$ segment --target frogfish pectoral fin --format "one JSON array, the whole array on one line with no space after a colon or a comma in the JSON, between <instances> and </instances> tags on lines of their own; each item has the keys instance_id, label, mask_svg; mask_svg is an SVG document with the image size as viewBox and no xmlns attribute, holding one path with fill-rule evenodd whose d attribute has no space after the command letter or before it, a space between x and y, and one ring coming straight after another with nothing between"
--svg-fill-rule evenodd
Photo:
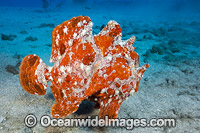
<instances>
[{"instance_id":1,"label":"frogfish pectoral fin","mask_svg":"<svg viewBox=\"0 0 200 133\"><path fill-rule=\"evenodd\" d=\"M113 98L105 99L104 100L100 102L100 107L99 118L104 119L106 115L107 116L108 116L109 119L116 119L118 116L118 112L120 108L122 101L120 99L116 99L116 97L111 97Z\"/></svg>"},{"instance_id":2,"label":"frogfish pectoral fin","mask_svg":"<svg viewBox=\"0 0 200 133\"><path fill-rule=\"evenodd\" d=\"M25 57L24 58L21 64L20 68L19 77L21 85L24 89L26 91L29 93L37 95L45 95L46 91L47 84L50 72L49 74L49 71L48 66L36 55L29 55Z\"/></svg>"},{"instance_id":3,"label":"frogfish pectoral fin","mask_svg":"<svg viewBox=\"0 0 200 133\"><path fill-rule=\"evenodd\" d=\"M146 64L138 68L137 73L139 76L139 78L136 84L135 92L137 92L139 87L139 83L143 75L147 68L151 67L150 66L149 64Z\"/></svg>"},{"instance_id":4,"label":"frogfish pectoral fin","mask_svg":"<svg viewBox=\"0 0 200 133\"><path fill-rule=\"evenodd\" d=\"M69 102L65 102L54 104L51 109L51 113L53 118L59 118L64 117L68 115L73 113L78 110L79 106L81 102L80 102L69 104L68 103L72 101L67 101Z\"/></svg>"}]
</instances>

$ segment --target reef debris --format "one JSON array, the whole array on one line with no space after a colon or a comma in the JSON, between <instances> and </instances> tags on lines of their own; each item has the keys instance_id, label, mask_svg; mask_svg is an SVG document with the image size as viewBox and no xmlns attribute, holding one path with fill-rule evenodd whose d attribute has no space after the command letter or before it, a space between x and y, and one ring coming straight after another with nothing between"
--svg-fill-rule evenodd
<instances>
[{"instance_id":1,"label":"reef debris","mask_svg":"<svg viewBox=\"0 0 200 133\"><path fill-rule=\"evenodd\" d=\"M13 34L8 35L2 34L1 35L1 39L4 40L13 41L17 36Z\"/></svg>"},{"instance_id":2,"label":"reef debris","mask_svg":"<svg viewBox=\"0 0 200 133\"><path fill-rule=\"evenodd\" d=\"M22 34L28 34L27 31L23 30L19 33Z\"/></svg>"},{"instance_id":3,"label":"reef debris","mask_svg":"<svg viewBox=\"0 0 200 133\"><path fill-rule=\"evenodd\" d=\"M75 17L57 26L52 33L52 50L50 62L55 63L53 67L48 66L36 55L29 55L24 58L21 64L19 77L22 87L29 93L37 95L45 95L48 81L51 81L51 86L52 92L55 98L56 102L51 109L51 113L54 118L59 118L64 117L76 111L83 100L88 99L95 102L100 108L99 117L103 119L106 115L110 118L117 118L119 109L124 100L138 91L139 83L145 71L150 65L146 64L139 68L139 56L134 50L133 44L135 40L134 36L125 41L121 40L122 35L120 25L114 21L109 21L99 34L92 36L92 28L93 24L88 16L81 16Z\"/></svg>"},{"instance_id":4,"label":"reef debris","mask_svg":"<svg viewBox=\"0 0 200 133\"><path fill-rule=\"evenodd\" d=\"M49 24L45 23L43 23L39 25L38 28L46 28L44 27L54 28L56 26L52 23L47 23Z\"/></svg>"},{"instance_id":5,"label":"reef debris","mask_svg":"<svg viewBox=\"0 0 200 133\"><path fill-rule=\"evenodd\" d=\"M5 68L7 72L12 73L14 75L19 74L19 71L18 71L16 66L9 65L8 64Z\"/></svg>"},{"instance_id":6,"label":"reef debris","mask_svg":"<svg viewBox=\"0 0 200 133\"><path fill-rule=\"evenodd\" d=\"M28 36L30 37L26 37L24 41L37 41L38 40L37 37Z\"/></svg>"}]
</instances>

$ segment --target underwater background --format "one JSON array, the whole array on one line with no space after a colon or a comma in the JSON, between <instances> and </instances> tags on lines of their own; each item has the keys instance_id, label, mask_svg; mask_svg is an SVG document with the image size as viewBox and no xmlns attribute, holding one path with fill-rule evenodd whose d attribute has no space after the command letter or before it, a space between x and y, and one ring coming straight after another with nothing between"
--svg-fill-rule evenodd
<instances>
[{"instance_id":1,"label":"underwater background","mask_svg":"<svg viewBox=\"0 0 200 133\"><path fill-rule=\"evenodd\" d=\"M102 0L28 0L0 0L0 70L0 132L70 132L139 132L166 133L173 132L180 133L184 132L193 133L200 133L200 7L200 0ZM24 121L25 116L31 113L39 117L46 114L51 116L50 109L55 100L48 85L46 96L38 96L32 95L24 91L19 82L19 66L24 56L31 54L37 54L47 65L54 66L49 62L52 46L52 30L58 25L76 16L89 16L94 24L93 27L93 35L98 34L105 25L111 20L115 20L120 24L122 31L122 39L125 40L134 35L136 39L134 44L135 50L139 55L140 66L147 63L151 65L145 73L140 83L138 92L127 100L123 102L119 112L119 118L145 118L149 119L154 118L176 118L176 127L171 128L165 127L148 127L144 128L138 127L128 131L126 128L112 127L102 128L80 127L61 128L55 127L43 128L39 124L33 128L29 128L25 126ZM98 110L94 109L92 103L84 101L78 111L67 118L85 118L89 115L93 116L98 114Z\"/></svg>"}]
</instances>

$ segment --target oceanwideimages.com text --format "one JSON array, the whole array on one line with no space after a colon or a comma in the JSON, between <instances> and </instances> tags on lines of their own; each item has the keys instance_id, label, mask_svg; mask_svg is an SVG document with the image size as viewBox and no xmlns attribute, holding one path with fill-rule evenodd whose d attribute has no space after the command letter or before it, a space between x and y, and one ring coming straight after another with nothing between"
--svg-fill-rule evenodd
<instances>
[{"instance_id":1,"label":"oceanwideimages.com text","mask_svg":"<svg viewBox=\"0 0 200 133\"><path fill-rule=\"evenodd\" d=\"M176 122L175 119L171 118L153 118L149 120L148 120L144 118L141 119L137 118L134 119L132 118L127 119L123 118L113 119L109 119L106 115L104 119L101 119L97 116L93 117L89 116L86 118L63 118L57 119L49 117L51 116L45 115L40 118L40 122L41 126L46 127L52 126L53 127L122 127L127 129L128 130L139 127L174 127L176 126ZM37 118L34 115L30 114L32 115L27 115L25 118L25 125L28 127L32 127L36 126L37 122Z\"/></svg>"}]
</instances>

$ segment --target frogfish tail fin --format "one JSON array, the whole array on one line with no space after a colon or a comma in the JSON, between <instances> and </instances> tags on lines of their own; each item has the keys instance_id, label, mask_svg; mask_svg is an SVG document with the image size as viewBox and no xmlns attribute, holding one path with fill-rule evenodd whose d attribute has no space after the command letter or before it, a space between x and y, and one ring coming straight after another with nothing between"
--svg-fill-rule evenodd
<instances>
[{"instance_id":1,"label":"frogfish tail fin","mask_svg":"<svg viewBox=\"0 0 200 133\"><path fill-rule=\"evenodd\" d=\"M27 55L23 60L20 67L19 77L21 85L24 89L26 91L29 93L36 95L45 95L47 86L47 83L49 80L50 75L49 68L40 58L39 56L35 55Z\"/></svg>"}]
</instances>

